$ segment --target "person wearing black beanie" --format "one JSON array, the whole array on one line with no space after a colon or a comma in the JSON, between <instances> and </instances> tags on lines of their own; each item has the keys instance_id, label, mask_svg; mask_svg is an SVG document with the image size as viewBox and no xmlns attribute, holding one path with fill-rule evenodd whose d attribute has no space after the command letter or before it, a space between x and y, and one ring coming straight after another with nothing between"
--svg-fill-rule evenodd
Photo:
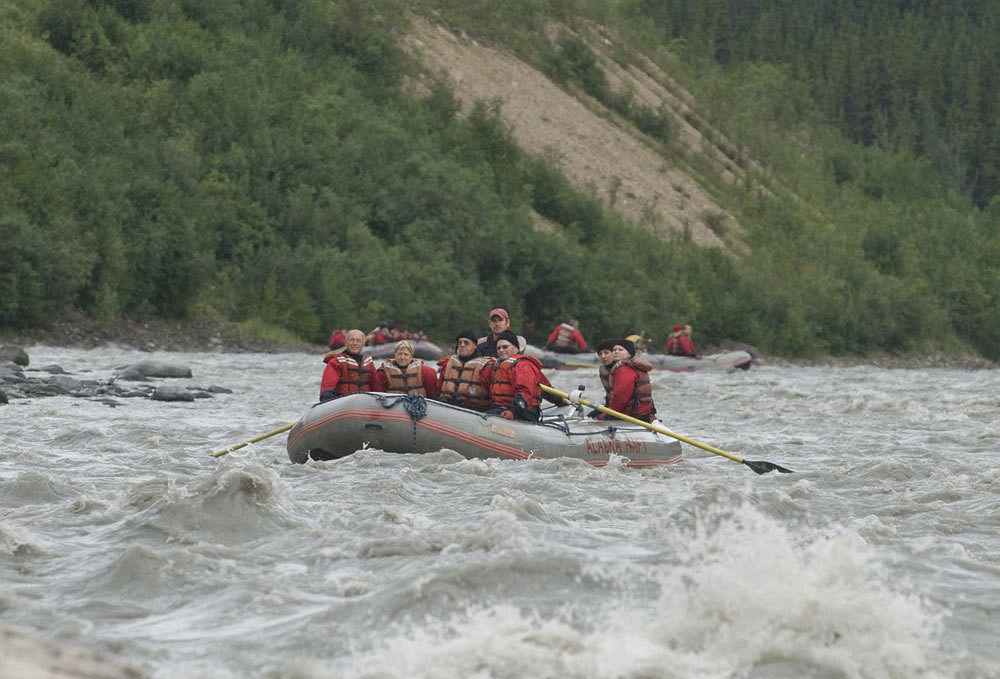
<instances>
[{"instance_id":1,"label":"person wearing black beanie","mask_svg":"<svg viewBox=\"0 0 1000 679\"><path fill-rule=\"evenodd\" d=\"M439 401L482 412L488 409L490 404L490 389L495 362L493 358L480 356L478 347L476 334L470 330L462 330L456 337L455 354L438 361L439 371L437 387Z\"/></svg>"},{"instance_id":2,"label":"person wearing black beanie","mask_svg":"<svg viewBox=\"0 0 1000 679\"><path fill-rule=\"evenodd\" d=\"M629 358L634 358L636 354L636 348L635 343L630 340L623 338L614 340L614 344L617 346L621 346L627 353Z\"/></svg>"},{"instance_id":3,"label":"person wearing black beanie","mask_svg":"<svg viewBox=\"0 0 1000 679\"><path fill-rule=\"evenodd\" d=\"M456 344L456 351L458 351L458 344L462 339L466 339L476 344L478 340L478 335L470 329L465 329L460 331L455 338ZM478 346L476 346L474 353L466 357L474 355L479 355Z\"/></svg>"},{"instance_id":4,"label":"person wearing black beanie","mask_svg":"<svg viewBox=\"0 0 1000 679\"><path fill-rule=\"evenodd\" d=\"M649 378L649 371L653 368L646 358L637 358L635 344L627 339L615 339L613 354L615 360L609 367L609 377L610 389L607 399L607 407L635 418L651 423L657 413L652 397L652 388ZM604 419L606 415L602 414L598 419Z\"/></svg>"},{"instance_id":5,"label":"person wearing black beanie","mask_svg":"<svg viewBox=\"0 0 1000 679\"><path fill-rule=\"evenodd\" d=\"M517 335L507 329L496 335L496 346L499 359L494 372L491 390L491 407L488 412L512 420L538 421L540 417L540 401L548 396L542 392L541 385L552 386L542 371L542 364L536 357L524 354L519 347Z\"/></svg>"}]
</instances>

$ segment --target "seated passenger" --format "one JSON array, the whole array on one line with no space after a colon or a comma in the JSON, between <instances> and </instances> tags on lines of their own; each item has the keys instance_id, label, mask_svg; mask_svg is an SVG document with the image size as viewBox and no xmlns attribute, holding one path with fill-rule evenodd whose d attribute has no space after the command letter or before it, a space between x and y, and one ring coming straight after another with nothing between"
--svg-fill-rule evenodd
<instances>
[{"instance_id":1,"label":"seated passenger","mask_svg":"<svg viewBox=\"0 0 1000 679\"><path fill-rule=\"evenodd\" d=\"M604 405L608 406L612 389L610 373L610 368L615 361L614 352L615 340L609 339L605 339L600 342L597 349L597 356L600 362L599 369L599 376L605 391L605 398Z\"/></svg>"},{"instance_id":2,"label":"seated passenger","mask_svg":"<svg viewBox=\"0 0 1000 679\"><path fill-rule=\"evenodd\" d=\"M547 338L546 349L557 352L564 353L582 353L587 351L587 344L583 337L579 331L579 321L572 319L567 322L559 324Z\"/></svg>"},{"instance_id":3,"label":"seated passenger","mask_svg":"<svg viewBox=\"0 0 1000 679\"><path fill-rule=\"evenodd\" d=\"M539 384L551 385L543 373L541 363L534 357L519 353L517 347L518 337L512 332L507 330L500 333L494 342L500 359L494 371L491 389L490 414L499 414L506 419L515 419L529 421L538 421L540 417L540 402L543 394Z\"/></svg>"},{"instance_id":4,"label":"seated passenger","mask_svg":"<svg viewBox=\"0 0 1000 679\"><path fill-rule=\"evenodd\" d=\"M341 329L334 329L332 332L328 341L328 348L331 350L335 350L343 348L346 342L345 331Z\"/></svg>"},{"instance_id":5,"label":"seated passenger","mask_svg":"<svg viewBox=\"0 0 1000 679\"><path fill-rule=\"evenodd\" d=\"M479 355L476 335L470 330L464 330L457 335L456 340L455 354L441 359L438 363L440 371L437 384L438 400L454 405L478 411L486 411L490 405L490 391L495 359Z\"/></svg>"},{"instance_id":6,"label":"seated passenger","mask_svg":"<svg viewBox=\"0 0 1000 679\"><path fill-rule=\"evenodd\" d=\"M667 340L666 353L677 356L697 357L697 353L691 339L691 335L692 329L691 325L685 325L683 328L679 325L674 325L674 331Z\"/></svg>"},{"instance_id":7,"label":"seated passenger","mask_svg":"<svg viewBox=\"0 0 1000 679\"><path fill-rule=\"evenodd\" d=\"M609 370L611 387L607 407L616 411L647 422L654 422L656 411L652 396L652 389L648 375L651 365L645 358L636 358L636 349L634 343L626 339L614 340L614 361ZM603 412L598 419L605 419Z\"/></svg>"},{"instance_id":8,"label":"seated passenger","mask_svg":"<svg viewBox=\"0 0 1000 679\"><path fill-rule=\"evenodd\" d=\"M365 344L371 346L375 346L391 342L391 328L386 322L377 326L365 337Z\"/></svg>"},{"instance_id":9,"label":"seated passenger","mask_svg":"<svg viewBox=\"0 0 1000 679\"><path fill-rule=\"evenodd\" d=\"M326 354L323 359L326 364L321 381L320 402L324 402L341 396L370 391L374 370L371 357L360 355L364 345L365 335L361 330L353 329L346 333L344 351L332 351Z\"/></svg>"},{"instance_id":10,"label":"seated passenger","mask_svg":"<svg viewBox=\"0 0 1000 679\"><path fill-rule=\"evenodd\" d=\"M372 390L382 392L412 394L423 396L434 397L437 392L437 372L429 366L423 364L422 360L413 358L413 346L408 340L402 340L396 346L393 359L384 361L374 374Z\"/></svg>"},{"instance_id":11,"label":"seated passenger","mask_svg":"<svg viewBox=\"0 0 1000 679\"><path fill-rule=\"evenodd\" d=\"M496 341L500 333L511 330L508 312L504 309L500 308L491 309L489 318L490 332L487 336L479 338L478 342L480 355L485 356L497 357ZM516 336L518 350L522 352L526 349L527 345L526 339L521 336Z\"/></svg>"}]
</instances>

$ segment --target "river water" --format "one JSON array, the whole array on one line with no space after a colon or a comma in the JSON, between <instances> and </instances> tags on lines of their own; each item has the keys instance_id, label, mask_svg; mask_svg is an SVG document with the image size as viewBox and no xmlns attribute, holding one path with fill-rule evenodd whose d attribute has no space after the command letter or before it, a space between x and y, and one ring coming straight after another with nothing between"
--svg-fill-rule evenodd
<instances>
[{"instance_id":1,"label":"river water","mask_svg":"<svg viewBox=\"0 0 1000 679\"><path fill-rule=\"evenodd\" d=\"M655 374L654 391L662 421L673 430L729 451L791 467L797 474L757 476L746 467L686 445L682 465L638 471L615 465L597 469L578 461L469 461L448 450L420 457L365 451L339 461L291 465L281 435L216 460L210 452L297 419L317 396L322 362L308 354L171 353L151 356L192 366L194 378L170 383L225 386L236 393L185 404L123 399L120 407L69 397L14 401L0 408L0 622L118 655L155 677L821 677L1000 677L1000 371L758 367L744 373ZM103 377L150 354L112 348L90 350L28 347L33 366L57 363L82 378ZM585 384L595 397L601 390L594 371L548 372L557 388Z\"/></svg>"}]
</instances>

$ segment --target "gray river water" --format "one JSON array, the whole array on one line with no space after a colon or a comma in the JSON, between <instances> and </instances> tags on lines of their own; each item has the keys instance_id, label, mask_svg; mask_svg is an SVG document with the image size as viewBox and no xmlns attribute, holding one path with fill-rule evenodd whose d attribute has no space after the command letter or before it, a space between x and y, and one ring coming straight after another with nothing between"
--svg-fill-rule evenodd
<instances>
[{"instance_id":1,"label":"gray river water","mask_svg":"<svg viewBox=\"0 0 1000 679\"><path fill-rule=\"evenodd\" d=\"M185 404L126 399L119 407L68 397L14 401L0 408L0 622L118 655L155 677L888 677L1000 677L1000 371L757 367L745 373L655 374L653 389L663 423L671 429L719 448L793 468L797 474L757 476L746 467L685 445L682 465L639 471L612 465L598 469L577 461L469 461L448 450L418 457L366 450L340 461L291 465L281 435L216 460L209 453L297 419L316 399L322 363L313 355L178 353L152 356L193 367L194 378L170 383L225 386L236 393ZM55 363L91 380L150 354L110 348L89 351L29 346L33 366ZM548 372L557 388L585 384L595 397L601 390L594 371Z\"/></svg>"}]
</instances>

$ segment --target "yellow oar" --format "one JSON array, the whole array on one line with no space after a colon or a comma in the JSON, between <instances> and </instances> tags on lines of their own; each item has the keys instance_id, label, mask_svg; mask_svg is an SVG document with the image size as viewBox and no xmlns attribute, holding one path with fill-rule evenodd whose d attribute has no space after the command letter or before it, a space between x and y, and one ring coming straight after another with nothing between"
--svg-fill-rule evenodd
<instances>
[{"instance_id":1,"label":"yellow oar","mask_svg":"<svg viewBox=\"0 0 1000 679\"><path fill-rule=\"evenodd\" d=\"M661 426L655 425L583 399L579 398L579 402L583 405L595 408L598 411L646 428L652 431L667 435L678 440L739 463L746 465L758 474L764 474L774 470L783 473L794 473L790 469L765 461L750 461L738 455L732 454L711 446L675 433ZM569 394L545 385L540 385L542 390L565 399L569 399Z\"/></svg>"},{"instance_id":2,"label":"yellow oar","mask_svg":"<svg viewBox=\"0 0 1000 679\"><path fill-rule=\"evenodd\" d=\"M253 443L261 441L291 429L295 423L289 423L269 432L258 436L216 452L211 453L213 457L218 458Z\"/></svg>"}]
</instances>

